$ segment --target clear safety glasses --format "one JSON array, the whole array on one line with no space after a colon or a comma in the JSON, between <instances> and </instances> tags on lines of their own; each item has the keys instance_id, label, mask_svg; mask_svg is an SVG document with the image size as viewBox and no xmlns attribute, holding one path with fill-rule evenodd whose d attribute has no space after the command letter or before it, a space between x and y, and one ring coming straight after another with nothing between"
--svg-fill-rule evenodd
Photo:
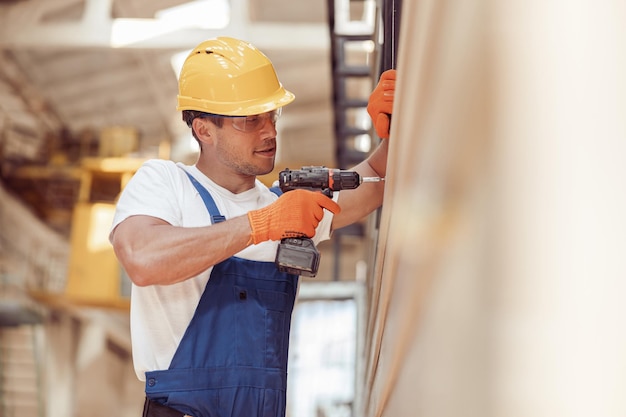
<instances>
[{"instance_id":1,"label":"clear safety glasses","mask_svg":"<svg viewBox=\"0 0 626 417\"><path fill-rule=\"evenodd\" d=\"M275 125L281 114L282 107L269 112L255 115L243 116L225 116L232 120L232 127L242 132L254 132L259 130L265 125L268 120L274 125Z\"/></svg>"}]
</instances>

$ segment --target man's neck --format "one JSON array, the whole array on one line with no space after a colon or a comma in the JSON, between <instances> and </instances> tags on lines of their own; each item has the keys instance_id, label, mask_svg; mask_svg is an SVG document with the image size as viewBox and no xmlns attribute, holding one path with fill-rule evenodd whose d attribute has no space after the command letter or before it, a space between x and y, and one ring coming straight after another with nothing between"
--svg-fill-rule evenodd
<instances>
[{"instance_id":1,"label":"man's neck","mask_svg":"<svg viewBox=\"0 0 626 417\"><path fill-rule=\"evenodd\" d=\"M213 164L209 164L204 161L199 160L196 164L197 169L218 185L226 189L234 194L238 194L254 188L256 177L254 176L244 175L237 173L231 173L222 169L217 170L212 167Z\"/></svg>"}]
</instances>

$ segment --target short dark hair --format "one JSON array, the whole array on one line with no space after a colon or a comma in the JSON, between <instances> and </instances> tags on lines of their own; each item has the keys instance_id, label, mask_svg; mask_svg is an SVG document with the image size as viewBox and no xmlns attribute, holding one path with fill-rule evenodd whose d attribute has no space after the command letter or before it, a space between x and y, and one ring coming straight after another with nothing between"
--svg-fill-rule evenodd
<instances>
[{"instance_id":1,"label":"short dark hair","mask_svg":"<svg viewBox=\"0 0 626 417\"><path fill-rule=\"evenodd\" d=\"M193 110L183 110L182 114L182 118L185 123L192 129L192 134L195 139L198 140L197 136L194 130L193 131L192 123L194 119L199 117L208 119L215 125L220 128L223 127L224 121L222 116L204 112Z\"/></svg>"}]
</instances>

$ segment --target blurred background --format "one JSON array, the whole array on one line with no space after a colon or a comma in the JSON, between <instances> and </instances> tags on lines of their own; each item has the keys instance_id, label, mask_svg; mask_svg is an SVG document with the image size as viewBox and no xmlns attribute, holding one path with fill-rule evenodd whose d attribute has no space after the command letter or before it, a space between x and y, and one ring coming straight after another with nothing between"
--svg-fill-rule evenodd
<instances>
[{"instance_id":1,"label":"blurred background","mask_svg":"<svg viewBox=\"0 0 626 417\"><path fill-rule=\"evenodd\" d=\"M271 59L284 86L297 95L295 102L285 108L278 126L278 152L275 172L262 178L268 185L277 179L278 170L313 165L347 168L361 161L377 143L365 106L382 67L383 9L396 9L375 1L196 0L69 0L0 1L0 240L0 416L139 416L143 403L143 386L133 374L128 326L130 282L116 260L107 238L116 200L124 185L147 158L163 158L194 164L198 147L176 108L177 76L185 56L201 41L218 36L230 36L250 41ZM357 336L357 326L363 326L367 218L362 223L343 229L321 247L323 263L316 279L303 279L291 352L290 416L351 415L357 387L357 358L364 345Z\"/></svg>"},{"instance_id":2,"label":"blurred background","mask_svg":"<svg viewBox=\"0 0 626 417\"><path fill-rule=\"evenodd\" d=\"M364 158L378 143L365 110L368 96L385 68L398 68L384 207L355 226L336 231L333 239L320 245L322 260L318 277L302 279L291 335L288 415L294 417L428 417L626 416L626 256L626 191L626 4L617 0L590 2L523 0L413 0L225 0L221 1L127 0L2 0L0 8L0 416L140 416L144 389L133 373L128 326L129 280L116 262L107 238L115 201L126 182L145 159L164 158L192 163L197 155L189 131L176 111L177 72L187 51L204 39L226 34L253 42L273 60L281 82L297 96L279 121L277 170L315 164L347 169ZM262 179L270 184L276 172Z\"/></svg>"}]
</instances>

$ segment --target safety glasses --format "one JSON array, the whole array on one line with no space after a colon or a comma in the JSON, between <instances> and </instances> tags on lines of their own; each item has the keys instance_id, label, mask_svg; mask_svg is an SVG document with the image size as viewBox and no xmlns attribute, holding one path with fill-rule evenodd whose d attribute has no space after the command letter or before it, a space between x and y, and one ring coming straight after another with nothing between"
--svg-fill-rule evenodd
<instances>
[{"instance_id":1,"label":"safety glasses","mask_svg":"<svg viewBox=\"0 0 626 417\"><path fill-rule=\"evenodd\" d=\"M277 109L269 112L255 115L243 116L224 116L231 119L233 128L242 132L254 132L260 130L269 119L274 126L281 114L281 108Z\"/></svg>"}]
</instances>

